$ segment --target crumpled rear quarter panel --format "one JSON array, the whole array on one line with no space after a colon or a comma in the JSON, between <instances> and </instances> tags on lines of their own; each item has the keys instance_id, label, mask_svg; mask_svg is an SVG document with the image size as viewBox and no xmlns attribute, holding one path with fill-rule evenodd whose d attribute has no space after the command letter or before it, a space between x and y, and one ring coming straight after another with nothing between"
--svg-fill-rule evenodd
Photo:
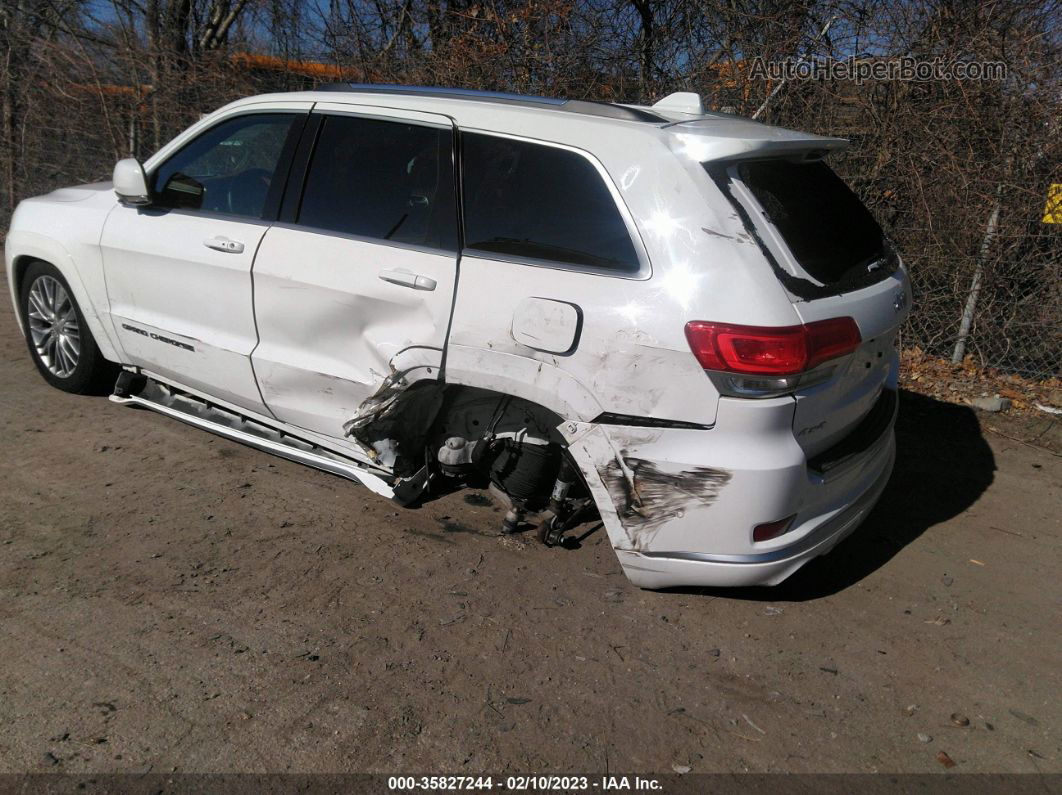
<instances>
[{"instance_id":1,"label":"crumpled rear quarter panel","mask_svg":"<svg viewBox=\"0 0 1062 795\"><path fill-rule=\"evenodd\" d=\"M805 458L791 431L794 404L791 397L760 401L753 408L746 400L720 399L719 420L714 429L652 428L616 425L566 426L571 453L595 498L611 541L617 550L707 552L722 554L746 554L752 551L752 526L791 514L793 502L807 484Z\"/></svg>"}]
</instances>

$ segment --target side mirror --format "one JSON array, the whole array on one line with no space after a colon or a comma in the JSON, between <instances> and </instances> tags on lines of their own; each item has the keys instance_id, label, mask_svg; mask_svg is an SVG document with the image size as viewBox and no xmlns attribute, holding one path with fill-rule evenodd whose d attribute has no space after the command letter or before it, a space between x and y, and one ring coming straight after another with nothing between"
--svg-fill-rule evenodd
<instances>
[{"instance_id":1,"label":"side mirror","mask_svg":"<svg viewBox=\"0 0 1062 795\"><path fill-rule=\"evenodd\" d=\"M133 158L119 160L113 171L113 188L120 202L129 206L145 206L152 203L143 168L139 161Z\"/></svg>"}]
</instances>

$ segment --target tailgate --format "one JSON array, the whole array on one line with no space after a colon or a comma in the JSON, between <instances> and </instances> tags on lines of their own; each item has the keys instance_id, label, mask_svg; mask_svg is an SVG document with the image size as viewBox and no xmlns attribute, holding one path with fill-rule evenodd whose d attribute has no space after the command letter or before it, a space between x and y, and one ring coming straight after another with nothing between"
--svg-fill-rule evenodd
<instances>
[{"instance_id":1,"label":"tailgate","mask_svg":"<svg viewBox=\"0 0 1062 795\"><path fill-rule=\"evenodd\" d=\"M831 378L824 382L795 392L797 406L794 418L794 435L810 459L839 443L859 425L881 399L883 389L896 390L897 364L896 337L899 325L907 314L908 298L906 280L901 269L886 280L856 292L812 301L796 302L795 307L803 323L842 316L851 316L856 320L863 341L856 351L838 362Z\"/></svg>"},{"instance_id":2,"label":"tailgate","mask_svg":"<svg viewBox=\"0 0 1062 795\"><path fill-rule=\"evenodd\" d=\"M880 403L884 388L895 390L898 371L896 334L911 304L907 276L882 229L852 190L821 159L821 151L807 150L802 156L799 151L704 163L704 167L735 206L792 301L803 324L845 317L854 318L862 339L856 351L816 368L815 375L793 393L797 403L793 432L809 459L819 456L858 430L861 436L873 422L872 410Z\"/></svg>"}]
</instances>

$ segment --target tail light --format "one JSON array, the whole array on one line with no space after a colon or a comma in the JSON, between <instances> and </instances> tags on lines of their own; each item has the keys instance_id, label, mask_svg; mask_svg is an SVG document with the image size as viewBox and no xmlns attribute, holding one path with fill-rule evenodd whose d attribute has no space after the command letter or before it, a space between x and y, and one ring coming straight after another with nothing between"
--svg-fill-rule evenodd
<instances>
[{"instance_id":1,"label":"tail light","mask_svg":"<svg viewBox=\"0 0 1062 795\"><path fill-rule=\"evenodd\" d=\"M803 373L826 361L851 353L862 341L853 317L841 317L788 327L757 327L694 321L685 324L685 333L691 349L701 365L705 370L764 376L789 376Z\"/></svg>"}]
</instances>

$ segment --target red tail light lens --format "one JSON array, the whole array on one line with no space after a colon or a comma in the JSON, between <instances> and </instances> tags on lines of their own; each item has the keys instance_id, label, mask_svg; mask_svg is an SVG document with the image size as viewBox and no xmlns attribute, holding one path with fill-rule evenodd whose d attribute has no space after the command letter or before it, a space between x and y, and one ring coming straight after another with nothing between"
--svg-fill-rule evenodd
<instances>
[{"instance_id":1,"label":"red tail light lens","mask_svg":"<svg viewBox=\"0 0 1062 795\"><path fill-rule=\"evenodd\" d=\"M852 317L841 317L809 323L803 327L807 335L808 354L809 360L805 369L811 369L823 362L846 355L857 349L862 340L857 324Z\"/></svg>"},{"instance_id":2,"label":"red tail light lens","mask_svg":"<svg viewBox=\"0 0 1062 795\"><path fill-rule=\"evenodd\" d=\"M841 317L789 327L758 327L695 321L686 324L685 333L692 352L704 369L753 375L795 375L809 370L826 361L851 353L862 341L853 317Z\"/></svg>"}]
</instances>

